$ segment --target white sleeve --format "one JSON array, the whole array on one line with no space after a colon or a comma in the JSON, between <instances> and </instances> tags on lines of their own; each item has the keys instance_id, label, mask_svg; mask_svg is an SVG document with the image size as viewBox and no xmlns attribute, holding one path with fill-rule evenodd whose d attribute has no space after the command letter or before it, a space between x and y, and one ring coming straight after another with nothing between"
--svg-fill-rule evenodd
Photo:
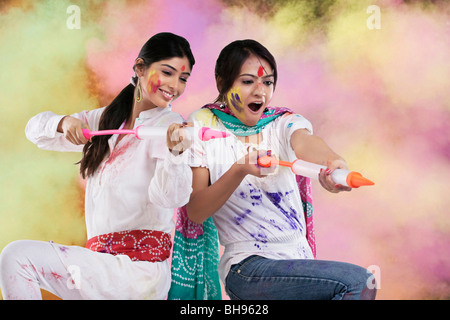
<instances>
[{"instance_id":1,"label":"white sleeve","mask_svg":"<svg viewBox=\"0 0 450 320\"><path fill-rule=\"evenodd\" d=\"M298 114L290 114L280 117L276 125L276 129L278 133L279 141L280 145L284 146L284 152L282 156L288 160L286 161L292 161L297 158L293 149L290 142L292 134L297 130L302 129L306 129L313 135L313 129L311 123L307 119L302 116Z\"/></svg>"},{"instance_id":2,"label":"white sleeve","mask_svg":"<svg viewBox=\"0 0 450 320\"><path fill-rule=\"evenodd\" d=\"M298 130L299 129L307 129L312 135L313 133L313 129L311 123L307 119L302 116L298 114L290 114L281 117L278 124L279 131L285 136L282 138L286 139L290 139L290 138L294 131Z\"/></svg>"},{"instance_id":3,"label":"white sleeve","mask_svg":"<svg viewBox=\"0 0 450 320\"><path fill-rule=\"evenodd\" d=\"M186 152L182 153L181 155L175 156L166 148L166 153L164 159L157 159L157 162L154 175L150 183L149 190L149 197L151 202L159 206L167 208L175 208L180 207L188 203L192 189L192 169L188 166L186 158L187 157Z\"/></svg>"},{"instance_id":4,"label":"white sleeve","mask_svg":"<svg viewBox=\"0 0 450 320\"><path fill-rule=\"evenodd\" d=\"M199 139L193 139L193 143L186 153L187 153L186 159L189 166L192 167L204 167L208 168L207 155L204 146L204 142ZM188 118L187 122L193 123L194 127L201 127L206 126L215 129L217 129L209 124L211 123L205 123L197 119L197 115L199 114L199 111L204 111L200 109L201 110L194 111Z\"/></svg>"},{"instance_id":5,"label":"white sleeve","mask_svg":"<svg viewBox=\"0 0 450 320\"><path fill-rule=\"evenodd\" d=\"M25 134L27 138L41 149L57 151L64 151L81 152L83 148L83 145L75 145L65 139L62 133L57 132L57 128L59 123L64 116L65 115L58 115L50 111L46 111L38 114L29 120L25 129ZM79 113L72 114L71 116L81 120L89 126L92 130L96 130L98 127L101 115L105 108L101 108L90 111L83 111Z\"/></svg>"}]
</instances>

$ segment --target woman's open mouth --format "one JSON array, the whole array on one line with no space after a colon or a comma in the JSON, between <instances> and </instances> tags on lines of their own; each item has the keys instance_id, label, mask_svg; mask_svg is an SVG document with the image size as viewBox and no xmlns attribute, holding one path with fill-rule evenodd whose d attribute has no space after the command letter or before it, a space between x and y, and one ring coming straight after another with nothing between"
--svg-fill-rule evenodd
<instances>
[{"instance_id":1,"label":"woman's open mouth","mask_svg":"<svg viewBox=\"0 0 450 320\"><path fill-rule=\"evenodd\" d=\"M254 112L255 112L255 113L259 111L259 109L263 106L263 102L255 102L248 104L249 109Z\"/></svg>"}]
</instances>

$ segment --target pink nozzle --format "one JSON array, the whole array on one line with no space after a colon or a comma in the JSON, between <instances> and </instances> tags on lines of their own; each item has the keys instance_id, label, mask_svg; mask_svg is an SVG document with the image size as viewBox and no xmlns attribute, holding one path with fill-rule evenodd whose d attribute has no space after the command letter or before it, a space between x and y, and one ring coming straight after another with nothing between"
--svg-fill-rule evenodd
<instances>
[{"instance_id":1,"label":"pink nozzle","mask_svg":"<svg viewBox=\"0 0 450 320\"><path fill-rule=\"evenodd\" d=\"M84 136L87 140L90 140L93 135L92 134L90 130L88 129L82 129L82 132Z\"/></svg>"},{"instance_id":2,"label":"pink nozzle","mask_svg":"<svg viewBox=\"0 0 450 320\"><path fill-rule=\"evenodd\" d=\"M214 130L207 127L202 127L199 131L199 136L202 141L209 141L210 139L223 138L230 136L230 133L227 132Z\"/></svg>"}]
</instances>

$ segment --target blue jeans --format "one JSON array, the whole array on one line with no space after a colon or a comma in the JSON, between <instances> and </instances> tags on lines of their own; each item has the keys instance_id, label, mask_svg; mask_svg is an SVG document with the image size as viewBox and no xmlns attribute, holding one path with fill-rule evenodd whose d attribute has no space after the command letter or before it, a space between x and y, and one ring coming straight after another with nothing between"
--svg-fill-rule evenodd
<instances>
[{"instance_id":1,"label":"blue jeans","mask_svg":"<svg viewBox=\"0 0 450 320\"><path fill-rule=\"evenodd\" d=\"M250 300L328 300L332 299L337 300L345 299L362 300L370 300L375 299L376 291L372 274L364 268L352 264L340 262L307 259L291 260L275 260L253 255L232 266L226 278L226 291L232 301L241 299ZM368 282L372 285L367 286Z\"/></svg>"}]
</instances>

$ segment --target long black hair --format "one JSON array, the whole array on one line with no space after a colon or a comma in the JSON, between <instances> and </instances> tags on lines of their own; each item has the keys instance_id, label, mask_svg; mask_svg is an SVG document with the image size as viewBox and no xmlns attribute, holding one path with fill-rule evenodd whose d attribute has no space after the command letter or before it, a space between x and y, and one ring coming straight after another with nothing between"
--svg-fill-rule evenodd
<instances>
[{"instance_id":1,"label":"long black hair","mask_svg":"<svg viewBox=\"0 0 450 320\"><path fill-rule=\"evenodd\" d=\"M192 71L195 60L190 48L189 42L185 38L171 33L166 32L156 34L145 43L136 59L141 58L145 67L149 67L152 63L175 57L187 57ZM135 86L137 82L137 77L133 77L134 84L127 85L106 108L100 119L99 126L99 130L113 129L117 129L123 122L129 118L132 112ZM112 135L107 135L103 136L96 136L92 137L91 142L87 142L83 149L83 156L80 162L80 173L83 178L93 175L109 150L108 140Z\"/></svg>"},{"instance_id":2,"label":"long black hair","mask_svg":"<svg viewBox=\"0 0 450 320\"><path fill-rule=\"evenodd\" d=\"M231 43L222 49L216 62L215 71L215 75L217 87L219 94L215 102L224 101L225 95L232 87L235 80L239 75L242 66L246 60L252 54L267 61L273 70L274 80L274 89L277 81L277 67L275 59L268 49L258 42L251 39L246 39L244 40L238 40Z\"/></svg>"}]
</instances>

